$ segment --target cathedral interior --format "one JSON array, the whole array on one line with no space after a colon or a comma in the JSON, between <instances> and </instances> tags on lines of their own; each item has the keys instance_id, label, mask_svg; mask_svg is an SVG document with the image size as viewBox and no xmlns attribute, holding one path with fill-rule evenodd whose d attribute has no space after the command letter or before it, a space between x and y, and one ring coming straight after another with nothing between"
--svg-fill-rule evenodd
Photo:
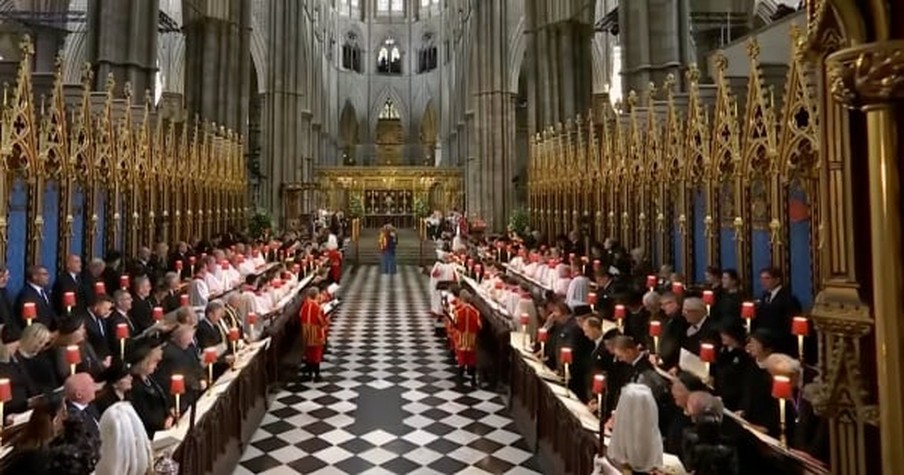
<instances>
[{"instance_id":1,"label":"cathedral interior","mask_svg":"<svg viewBox=\"0 0 904 475\"><path fill-rule=\"evenodd\" d=\"M426 220L432 213L462 213L479 232L530 235L552 247L561 236L578 235L584 250L609 239L638 252L652 269L669 268L689 286L706 282L711 269L734 269L749 295L769 294L764 268L780 274L813 329L808 339L806 399L822 422L826 448L818 454L769 443L783 473L904 474L904 319L904 236L902 232L902 100L904 96L904 1L860 0L0 0L0 76L4 84L0 144L0 260L8 271L10 299L29 286L32 266L43 266L52 277L65 271L70 254L89 261L111 255L136 256L160 243L190 242L266 223L266 230L303 234L319 215L340 212L353 221L350 237L357 251L387 222L419 241L418 262L425 260ZM422 466L401 451L388 467L335 440L292 440L299 462L263 460L269 451L287 448L251 431L241 442L231 468L212 463L182 473L384 473L404 473ZM404 315L428 312L426 281L409 267L401 271L405 285L368 281L367 266L348 281L349 288ZM582 473L567 462L560 466L532 453L517 461L424 460L424 470L442 473ZM365 309L346 294L334 357L357 358L354 338L368 338ZM273 426L282 413L305 417L292 391L279 394L263 421ZM430 325L386 333L431 348ZM324 367L332 379L356 378L361 369L335 361ZM300 462L328 450L345 451L349 458L309 465ZM510 400L488 391L482 403L503 408ZM397 435L396 447L429 444ZM395 316L381 314L374 325L396 326ZM410 307L382 295L398 291ZM337 412L321 400L313 411Z\"/></svg>"}]
</instances>

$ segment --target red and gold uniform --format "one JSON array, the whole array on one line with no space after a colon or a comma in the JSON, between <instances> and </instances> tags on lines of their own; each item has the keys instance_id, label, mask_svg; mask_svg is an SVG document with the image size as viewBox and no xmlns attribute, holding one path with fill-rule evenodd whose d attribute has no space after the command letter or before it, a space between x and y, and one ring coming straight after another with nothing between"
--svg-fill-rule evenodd
<instances>
[{"instance_id":1,"label":"red and gold uniform","mask_svg":"<svg viewBox=\"0 0 904 475\"><path fill-rule=\"evenodd\" d=\"M476 367L477 361L477 335L482 325L479 311L474 306L469 303L461 303L455 313L455 339L457 360L460 367Z\"/></svg>"},{"instance_id":2,"label":"red and gold uniform","mask_svg":"<svg viewBox=\"0 0 904 475\"><path fill-rule=\"evenodd\" d=\"M324 345L326 344L327 330L329 322L328 318L324 314L316 298L306 298L301 307L300 314L302 333L305 346L305 360L310 365L318 365L322 362Z\"/></svg>"},{"instance_id":3,"label":"red and gold uniform","mask_svg":"<svg viewBox=\"0 0 904 475\"><path fill-rule=\"evenodd\" d=\"M342 254L339 250L333 249L326 252L326 254L329 260L330 268L329 274L331 281L338 284L340 282L342 271Z\"/></svg>"}]
</instances>

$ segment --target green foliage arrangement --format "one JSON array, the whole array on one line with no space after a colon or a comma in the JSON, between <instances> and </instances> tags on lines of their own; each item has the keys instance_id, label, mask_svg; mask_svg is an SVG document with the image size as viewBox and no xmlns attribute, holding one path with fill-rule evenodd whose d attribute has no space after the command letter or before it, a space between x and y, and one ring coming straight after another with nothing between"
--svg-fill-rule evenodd
<instances>
[{"instance_id":1,"label":"green foliage arrangement","mask_svg":"<svg viewBox=\"0 0 904 475\"><path fill-rule=\"evenodd\" d=\"M349 200L347 213L349 218L361 218L364 213L364 207L362 198L360 195L354 194L349 197Z\"/></svg>"},{"instance_id":2,"label":"green foliage arrangement","mask_svg":"<svg viewBox=\"0 0 904 475\"><path fill-rule=\"evenodd\" d=\"M508 229L515 232L520 236L525 236L529 223L529 217L527 211L520 207L512 212L509 218Z\"/></svg>"},{"instance_id":3,"label":"green foliage arrangement","mask_svg":"<svg viewBox=\"0 0 904 475\"><path fill-rule=\"evenodd\" d=\"M426 218L430 212L429 207L426 201L423 198L417 197L414 202L414 212L418 218Z\"/></svg>"},{"instance_id":4,"label":"green foliage arrangement","mask_svg":"<svg viewBox=\"0 0 904 475\"><path fill-rule=\"evenodd\" d=\"M268 229L272 229L273 225L271 216L267 213L263 211L257 211L251 218L249 224L249 231L252 237L256 239L262 237Z\"/></svg>"}]
</instances>

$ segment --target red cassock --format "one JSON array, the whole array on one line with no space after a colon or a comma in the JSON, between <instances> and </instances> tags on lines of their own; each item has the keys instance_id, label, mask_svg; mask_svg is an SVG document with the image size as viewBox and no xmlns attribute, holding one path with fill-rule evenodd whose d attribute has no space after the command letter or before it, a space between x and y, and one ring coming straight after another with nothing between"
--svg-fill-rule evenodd
<instances>
[{"instance_id":1,"label":"red cassock","mask_svg":"<svg viewBox=\"0 0 904 475\"><path fill-rule=\"evenodd\" d=\"M323 353L323 348L326 343L326 334L328 321L317 301L312 299L305 299L300 311L300 315L302 331L305 347L305 358L308 363L313 364L318 364L322 361Z\"/></svg>"},{"instance_id":2,"label":"red cassock","mask_svg":"<svg viewBox=\"0 0 904 475\"><path fill-rule=\"evenodd\" d=\"M342 255L340 251L336 250L331 250L327 252L327 256L330 261L330 278L335 282L339 282L341 277L342 271Z\"/></svg>"},{"instance_id":3,"label":"red cassock","mask_svg":"<svg viewBox=\"0 0 904 475\"><path fill-rule=\"evenodd\" d=\"M477 334L482 325L479 312L476 308L469 304L462 304L456 312L455 324L456 332L456 354L459 366L476 366L477 362Z\"/></svg>"},{"instance_id":4,"label":"red cassock","mask_svg":"<svg viewBox=\"0 0 904 475\"><path fill-rule=\"evenodd\" d=\"M447 338L450 350L455 351L457 344L457 339L456 330L452 319L446 318L445 321L445 326ZM461 306L460 302L456 300L451 306L452 318L456 316Z\"/></svg>"}]
</instances>

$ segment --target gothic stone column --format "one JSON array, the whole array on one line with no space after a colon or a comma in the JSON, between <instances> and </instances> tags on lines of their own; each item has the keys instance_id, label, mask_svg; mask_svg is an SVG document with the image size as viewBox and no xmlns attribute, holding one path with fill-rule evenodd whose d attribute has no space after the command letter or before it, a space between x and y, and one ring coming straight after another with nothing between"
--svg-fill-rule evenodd
<instances>
[{"instance_id":1,"label":"gothic stone column","mask_svg":"<svg viewBox=\"0 0 904 475\"><path fill-rule=\"evenodd\" d=\"M113 74L117 90L113 93L121 98L123 85L128 81L136 93L132 95L133 102L140 105L144 100L144 90L154 91L157 67L157 27L159 11L159 0L88 0L87 59L95 69L95 90L103 90L108 74Z\"/></svg>"}]
</instances>

